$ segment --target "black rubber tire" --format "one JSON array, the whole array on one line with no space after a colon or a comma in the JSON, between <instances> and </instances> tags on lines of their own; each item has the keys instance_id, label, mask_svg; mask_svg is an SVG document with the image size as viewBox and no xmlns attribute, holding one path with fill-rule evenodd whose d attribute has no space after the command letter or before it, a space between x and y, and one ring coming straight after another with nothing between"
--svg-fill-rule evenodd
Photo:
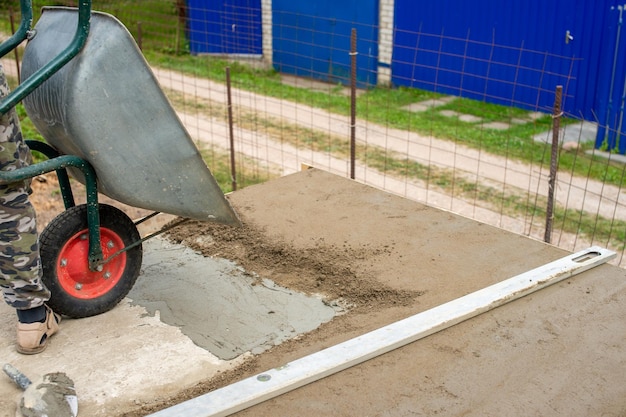
<instances>
[{"instance_id":1,"label":"black rubber tire","mask_svg":"<svg viewBox=\"0 0 626 417\"><path fill-rule=\"evenodd\" d=\"M92 295L78 293L83 289L82 272L91 279L101 272L92 272L87 269L88 261L83 243L72 244L80 240L84 241L88 233L87 206L83 204L68 209L51 221L40 235L40 253L43 270L43 282L51 292L51 297L47 304L57 313L76 318L90 317L110 310L118 304L131 290L139 274L142 262L143 251L140 243L116 258L104 267L114 269L115 279L103 285L96 282L96 289ZM140 240L140 235L134 223L124 212L110 205L99 204L100 228L103 238L101 242L104 251L108 242L112 246L114 241L120 243L110 250L114 252ZM66 265L68 256L74 259L72 266L79 271L72 274L58 270ZM70 285L74 282L75 291ZM77 245L82 245L80 251Z\"/></svg>"}]
</instances>

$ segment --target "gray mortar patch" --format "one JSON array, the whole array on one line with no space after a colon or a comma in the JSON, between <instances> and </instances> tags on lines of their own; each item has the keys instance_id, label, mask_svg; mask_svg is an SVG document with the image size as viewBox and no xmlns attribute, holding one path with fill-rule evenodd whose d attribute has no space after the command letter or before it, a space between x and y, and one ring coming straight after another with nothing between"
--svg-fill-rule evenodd
<instances>
[{"instance_id":1,"label":"gray mortar patch","mask_svg":"<svg viewBox=\"0 0 626 417\"><path fill-rule=\"evenodd\" d=\"M287 340L315 329L321 324L330 321L337 313L332 307L324 303L321 298L309 296L277 285L269 279L256 279L229 260L205 257L187 247L169 242L159 237L144 241L144 258L140 276L128 296L134 305L142 305L152 316L158 311L162 322L177 327L197 345L209 351L221 359L230 360L246 352L260 353Z\"/></svg>"}]
</instances>

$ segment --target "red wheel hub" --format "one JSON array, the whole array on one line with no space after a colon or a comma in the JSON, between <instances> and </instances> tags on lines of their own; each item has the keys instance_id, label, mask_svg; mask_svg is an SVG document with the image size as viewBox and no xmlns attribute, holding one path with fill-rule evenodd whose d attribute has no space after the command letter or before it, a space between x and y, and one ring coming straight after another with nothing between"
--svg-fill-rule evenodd
<instances>
[{"instance_id":1,"label":"red wheel hub","mask_svg":"<svg viewBox=\"0 0 626 417\"><path fill-rule=\"evenodd\" d=\"M68 294L81 299L91 299L99 297L107 293L118 283L124 272L126 265L126 255L124 251L104 265L100 271L91 271L88 264L89 246L88 230L84 230L71 237L61 249L56 265L57 275L60 285ZM121 238L112 230L105 228L100 228L101 248L105 260L115 253L124 248L124 244Z\"/></svg>"}]
</instances>

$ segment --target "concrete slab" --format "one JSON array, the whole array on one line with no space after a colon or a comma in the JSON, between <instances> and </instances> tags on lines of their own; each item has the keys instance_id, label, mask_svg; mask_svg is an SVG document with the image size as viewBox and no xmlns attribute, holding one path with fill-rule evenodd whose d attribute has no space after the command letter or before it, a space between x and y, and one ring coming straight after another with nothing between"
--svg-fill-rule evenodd
<instances>
[{"instance_id":1,"label":"concrete slab","mask_svg":"<svg viewBox=\"0 0 626 417\"><path fill-rule=\"evenodd\" d=\"M597 156L606 159L610 161L617 162L624 164L626 164L626 155L624 155L602 151L595 149L587 151L586 150L586 154L592 156Z\"/></svg>"},{"instance_id":2,"label":"concrete slab","mask_svg":"<svg viewBox=\"0 0 626 417\"><path fill-rule=\"evenodd\" d=\"M582 143L591 143L595 142L598 128L597 123L585 121L564 126L560 129L559 136L559 142L563 144L566 143L571 142L579 144ZM552 129L548 131L543 132L534 136L533 139L538 142L551 143L553 135Z\"/></svg>"},{"instance_id":3,"label":"concrete slab","mask_svg":"<svg viewBox=\"0 0 626 417\"><path fill-rule=\"evenodd\" d=\"M337 92L338 93L349 97L351 94L351 89L340 83L332 83L308 78L282 74L281 77L281 81L283 84L298 88L304 88L313 91L317 91L327 93ZM356 89L356 95L358 96L366 92L364 89Z\"/></svg>"},{"instance_id":4,"label":"concrete slab","mask_svg":"<svg viewBox=\"0 0 626 417\"><path fill-rule=\"evenodd\" d=\"M156 417L177 417L183 415L190 417L203 417L228 415L253 406L369 360L416 341L522 297L528 295L606 262L616 256L615 252L598 247L592 247L475 292L355 338L291 362L286 366L268 370L220 389L150 415Z\"/></svg>"},{"instance_id":5,"label":"concrete slab","mask_svg":"<svg viewBox=\"0 0 626 417\"><path fill-rule=\"evenodd\" d=\"M499 122L495 121L497 122L492 122L483 124L483 127L487 129L500 130L505 130L509 129L510 125L508 123L500 122Z\"/></svg>"},{"instance_id":6,"label":"concrete slab","mask_svg":"<svg viewBox=\"0 0 626 417\"><path fill-rule=\"evenodd\" d=\"M107 314L80 320L64 319L60 332L51 339L48 347L43 353L32 356L19 355L14 349L15 331L15 311L2 302L0 305L0 356L3 362L12 364L32 379L51 372L64 372L74 381L79 401L79 416L113 416L138 405L151 402L155 394L166 394L184 387L190 387L199 381L225 370L242 360L229 362L221 360L204 349L197 346L176 327L164 324L157 316L147 315L144 308L130 305L127 299ZM17 402L22 392L2 373L0 379L0 417L14 417Z\"/></svg>"},{"instance_id":7,"label":"concrete slab","mask_svg":"<svg viewBox=\"0 0 626 417\"><path fill-rule=\"evenodd\" d=\"M473 115L461 113L453 110L443 110L439 112L439 113L447 117L458 117L459 120L468 123L475 123L479 122L483 119L481 118Z\"/></svg>"},{"instance_id":8,"label":"concrete slab","mask_svg":"<svg viewBox=\"0 0 626 417\"><path fill-rule=\"evenodd\" d=\"M415 112L421 112L425 111L429 109L439 107L448 104L456 98L455 96L445 96L440 98L424 100L424 101L413 103L403 107L404 110Z\"/></svg>"},{"instance_id":9,"label":"concrete slab","mask_svg":"<svg viewBox=\"0 0 626 417\"><path fill-rule=\"evenodd\" d=\"M460 120L467 123L477 123L481 121L482 119L481 117L473 116L475 115L466 114L462 114L459 116L459 120Z\"/></svg>"},{"instance_id":10,"label":"concrete slab","mask_svg":"<svg viewBox=\"0 0 626 417\"><path fill-rule=\"evenodd\" d=\"M424 339L236 414L240 417L274 415L335 416L386 415L393 416L436 415L460 416L511 415L623 416L626 411L626 386L622 372L626 363L623 323L626 319L624 270L610 265L604 265ZM302 253L322 253L329 249L354 275L339 274L326 289L351 282L362 289L373 281L379 285L358 311L344 315L293 343L283 344L255 358L254 368L210 386L210 390L269 369L287 366L294 360L332 346L554 260L567 253L552 246L377 191L361 184L315 170L311 170L233 192L231 201L247 224L262 232L268 242L279 241ZM384 295L411 289L423 290L412 302L388 304ZM237 257L255 271L276 270L276 265L260 263L249 257L257 252L251 248ZM301 277L278 282L314 288L316 280ZM239 252L243 241L234 241L230 247ZM157 409L141 409L144 415ZM227 241L219 250L228 250Z\"/></svg>"},{"instance_id":11,"label":"concrete slab","mask_svg":"<svg viewBox=\"0 0 626 417\"><path fill-rule=\"evenodd\" d=\"M444 116L449 117L457 117L461 114L459 112L452 110L441 110L439 113Z\"/></svg>"}]
</instances>

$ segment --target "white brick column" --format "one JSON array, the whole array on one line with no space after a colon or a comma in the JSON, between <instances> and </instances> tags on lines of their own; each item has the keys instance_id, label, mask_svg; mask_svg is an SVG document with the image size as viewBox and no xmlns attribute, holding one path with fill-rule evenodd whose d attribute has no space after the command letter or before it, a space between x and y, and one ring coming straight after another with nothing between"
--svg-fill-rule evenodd
<instances>
[{"instance_id":1,"label":"white brick column","mask_svg":"<svg viewBox=\"0 0 626 417\"><path fill-rule=\"evenodd\" d=\"M271 67L273 63L273 48L272 19L272 0L261 0L262 24L262 48L263 60L265 64L269 67Z\"/></svg>"},{"instance_id":2,"label":"white brick column","mask_svg":"<svg viewBox=\"0 0 626 417\"><path fill-rule=\"evenodd\" d=\"M379 35L378 56L378 85L382 86L391 84L391 67L393 47L394 12L395 0L379 0Z\"/></svg>"}]
</instances>

